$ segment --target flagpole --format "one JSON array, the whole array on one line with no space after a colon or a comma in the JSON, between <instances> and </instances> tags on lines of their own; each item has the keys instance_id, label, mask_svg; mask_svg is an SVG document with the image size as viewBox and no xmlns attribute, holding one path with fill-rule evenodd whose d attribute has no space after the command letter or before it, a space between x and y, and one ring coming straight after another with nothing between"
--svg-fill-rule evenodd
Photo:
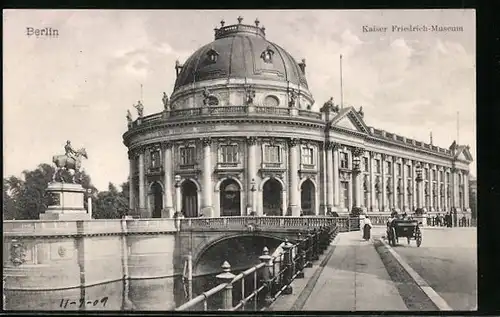
<instances>
[{"instance_id":1,"label":"flagpole","mask_svg":"<svg viewBox=\"0 0 500 317\"><path fill-rule=\"evenodd\" d=\"M140 99L142 103L143 101L143 85L141 82L140 87Z\"/></svg>"},{"instance_id":2,"label":"flagpole","mask_svg":"<svg viewBox=\"0 0 500 317\"><path fill-rule=\"evenodd\" d=\"M343 109L343 84L342 79L343 81L342 70L342 54L340 54L340 89L341 105L341 109Z\"/></svg>"},{"instance_id":3,"label":"flagpole","mask_svg":"<svg viewBox=\"0 0 500 317\"><path fill-rule=\"evenodd\" d=\"M457 111L457 145L459 145L459 111Z\"/></svg>"}]
</instances>

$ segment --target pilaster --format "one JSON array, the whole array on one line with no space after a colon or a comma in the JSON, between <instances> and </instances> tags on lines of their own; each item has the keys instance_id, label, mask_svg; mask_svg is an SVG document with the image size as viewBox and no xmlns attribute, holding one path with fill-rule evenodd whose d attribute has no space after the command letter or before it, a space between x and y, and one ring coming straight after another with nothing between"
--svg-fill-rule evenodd
<instances>
[{"instance_id":1,"label":"pilaster","mask_svg":"<svg viewBox=\"0 0 500 317\"><path fill-rule=\"evenodd\" d=\"M330 141L326 142L326 170L327 178L326 182L327 192L327 208L331 210L333 208L334 202L334 168L335 170L333 154L334 144L335 143L331 143Z\"/></svg>"},{"instance_id":2,"label":"pilaster","mask_svg":"<svg viewBox=\"0 0 500 317\"><path fill-rule=\"evenodd\" d=\"M170 218L173 217L174 213L172 194L172 166L173 162L172 153L172 143L166 141L163 145L163 149L164 153L163 154L164 184L164 188L165 214L162 213L162 217Z\"/></svg>"},{"instance_id":3,"label":"pilaster","mask_svg":"<svg viewBox=\"0 0 500 317\"><path fill-rule=\"evenodd\" d=\"M144 149L140 149L139 158L139 162L138 166L139 172L139 205L141 217L145 211L146 207L146 202L145 177L144 156Z\"/></svg>"}]
</instances>

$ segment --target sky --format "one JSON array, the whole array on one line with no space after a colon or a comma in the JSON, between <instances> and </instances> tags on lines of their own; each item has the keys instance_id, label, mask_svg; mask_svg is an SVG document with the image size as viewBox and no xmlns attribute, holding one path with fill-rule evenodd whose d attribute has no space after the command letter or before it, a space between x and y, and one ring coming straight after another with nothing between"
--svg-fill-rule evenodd
<instances>
[{"instance_id":1,"label":"sky","mask_svg":"<svg viewBox=\"0 0 500 317\"><path fill-rule=\"evenodd\" d=\"M122 137L127 128L126 111L136 112L132 107L142 96L145 115L162 111L162 93L172 94L175 78L175 59L183 62L198 48L214 40L214 29L223 18L227 25L237 23L237 16L243 16L243 23L252 24L257 17L266 28L266 39L283 47L297 60L306 59L306 75L310 90L316 101L312 108L317 110L332 96L337 103L340 99L340 53L342 57L343 105L362 106L367 125L428 143L432 131L434 145L448 148L458 136L459 144L468 144L475 160L476 156L476 91L475 10L452 10L197 10L3 10L3 107L4 177L11 175L20 176L23 170L36 168L40 163L51 163L52 155L63 154L66 140L70 140L75 148L85 147L89 156L82 166L99 190L105 190L109 182L120 184L127 180L129 170L127 152ZM429 26L434 25L459 27L457 31L438 32L430 31L393 31L393 26ZM28 27L58 29L58 37L27 36ZM367 26L387 27L387 32L364 32ZM471 174L476 175L476 161L471 164Z\"/></svg>"}]
</instances>

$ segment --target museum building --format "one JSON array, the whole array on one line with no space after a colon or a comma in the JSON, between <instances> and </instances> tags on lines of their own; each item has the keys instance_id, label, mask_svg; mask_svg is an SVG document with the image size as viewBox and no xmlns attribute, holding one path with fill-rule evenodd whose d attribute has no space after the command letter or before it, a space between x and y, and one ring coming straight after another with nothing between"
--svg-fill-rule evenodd
<instances>
[{"instance_id":1,"label":"museum building","mask_svg":"<svg viewBox=\"0 0 500 317\"><path fill-rule=\"evenodd\" d=\"M128 111L128 130L123 134L124 144L129 148L130 174L130 212L132 216L147 218L172 217L177 210L187 217L204 217L263 215L323 215L334 212L342 216L355 210L370 213L388 213L392 211L442 213L453 211L470 218L468 190L469 168L472 158L469 147L454 143L447 149L365 125L363 110L336 105L332 98L316 107L306 79L306 61L297 62L286 50L266 39L265 29L257 19L253 25L244 24L240 16L236 24L216 28L214 41L198 49L183 64L175 62L176 82L170 99L164 93L162 112L144 116L141 101L137 107L138 117L134 121Z\"/></svg>"}]
</instances>

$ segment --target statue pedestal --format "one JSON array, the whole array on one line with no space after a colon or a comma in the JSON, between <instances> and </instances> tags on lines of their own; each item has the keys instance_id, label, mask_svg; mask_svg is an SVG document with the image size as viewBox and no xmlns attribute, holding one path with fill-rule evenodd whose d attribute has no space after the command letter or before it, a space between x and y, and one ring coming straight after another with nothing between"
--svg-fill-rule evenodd
<instances>
[{"instance_id":1,"label":"statue pedestal","mask_svg":"<svg viewBox=\"0 0 500 317\"><path fill-rule=\"evenodd\" d=\"M46 191L49 196L48 207L44 214L40 214L40 220L90 220L91 218L84 207L84 195L86 191L80 184L54 182L49 184Z\"/></svg>"}]
</instances>

